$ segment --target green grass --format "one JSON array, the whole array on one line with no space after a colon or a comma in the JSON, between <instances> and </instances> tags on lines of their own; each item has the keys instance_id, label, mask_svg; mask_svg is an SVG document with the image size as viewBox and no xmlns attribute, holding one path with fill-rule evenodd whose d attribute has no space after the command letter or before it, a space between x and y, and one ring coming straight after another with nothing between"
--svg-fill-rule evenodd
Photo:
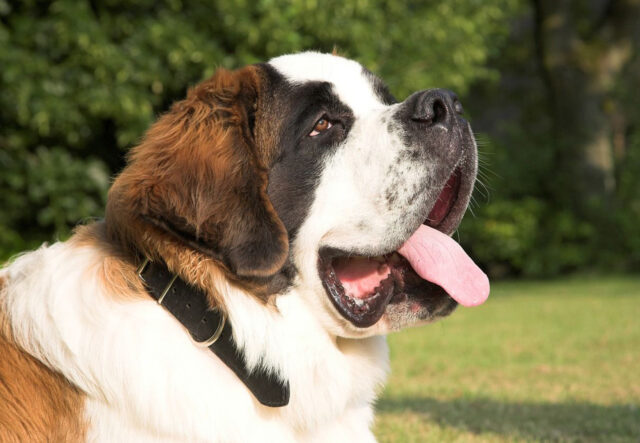
<instances>
[{"instance_id":1,"label":"green grass","mask_svg":"<svg viewBox=\"0 0 640 443\"><path fill-rule=\"evenodd\" d=\"M471 309L460 308L450 317L436 324L404 331L389 337L393 372L377 407L375 432L381 442L518 441L640 441L640 278L616 277L601 279L588 277L546 282L506 282L493 285L491 298L483 306Z\"/></svg>"}]
</instances>

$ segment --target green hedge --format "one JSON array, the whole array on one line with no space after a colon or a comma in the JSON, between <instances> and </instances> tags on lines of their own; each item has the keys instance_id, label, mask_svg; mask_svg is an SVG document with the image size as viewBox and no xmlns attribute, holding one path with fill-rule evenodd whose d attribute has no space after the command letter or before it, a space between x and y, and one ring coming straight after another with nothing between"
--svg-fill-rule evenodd
<instances>
[{"instance_id":1,"label":"green hedge","mask_svg":"<svg viewBox=\"0 0 640 443\"><path fill-rule=\"evenodd\" d=\"M398 99L425 87L448 87L461 95L475 128L488 118L496 130L486 137L480 150L491 151L493 171L486 184L495 190L491 200L478 199L475 218L468 216L459 231L462 242L493 275L548 275L586 267L632 269L640 264L640 128L629 136L627 161L619 167L618 201L602 211L604 222L582 218L557 201L545 186L553 172L551 142L534 61L535 49L530 37L521 37L533 13L525 0L452 0L445 2L400 2L393 0L322 1L294 0L197 0L87 1L77 0L0 2L0 261L24 249L67 236L74 225L102 215L110 179L122 168L124 155L138 141L152 121L175 100L183 97L188 87L211 75L217 67L234 68L278 55L308 49L331 51L334 47L383 76ZM629 109L637 108L623 84L619 93ZM508 98L504 86L514 82L524 85ZM505 102L519 113L504 111Z\"/></svg>"}]
</instances>

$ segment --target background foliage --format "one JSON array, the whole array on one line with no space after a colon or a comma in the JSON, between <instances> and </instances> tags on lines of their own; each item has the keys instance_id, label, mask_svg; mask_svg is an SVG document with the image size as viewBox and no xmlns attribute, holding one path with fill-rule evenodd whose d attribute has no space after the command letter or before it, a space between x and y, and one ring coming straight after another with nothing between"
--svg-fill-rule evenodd
<instances>
[{"instance_id":1,"label":"background foliage","mask_svg":"<svg viewBox=\"0 0 640 443\"><path fill-rule=\"evenodd\" d=\"M567 7L557 12L543 1L505 0L396 1L392 0L318 0L162 1L79 0L0 2L0 260L40 242L66 236L77 221L101 216L111 177L121 169L125 152L138 141L151 122L175 100L183 97L188 87L212 74L217 66L233 68L303 49L330 51L335 47L382 76L399 99L416 90L435 86L454 89L462 97L481 144L483 173L473 209L476 217L467 217L459 231L460 240L492 275L547 275L584 268L629 269L640 267L640 132L636 100L639 72L637 33L616 22L622 8L624 23L640 16L632 1L564 1ZM604 76L591 65L607 67L606 85L599 88L592 122L604 122L601 134L581 134L563 118L569 105L576 114L590 107L575 100L567 105L564 95L592 97L589 81ZM575 25L574 43L582 49L579 55L558 50L556 37L545 21L553 14ZM594 139L610 151L611 164L595 164L607 186L583 186L587 172ZM559 94L567 86L554 78L577 77L575 94ZM565 53L566 73L551 62Z\"/></svg>"}]
</instances>

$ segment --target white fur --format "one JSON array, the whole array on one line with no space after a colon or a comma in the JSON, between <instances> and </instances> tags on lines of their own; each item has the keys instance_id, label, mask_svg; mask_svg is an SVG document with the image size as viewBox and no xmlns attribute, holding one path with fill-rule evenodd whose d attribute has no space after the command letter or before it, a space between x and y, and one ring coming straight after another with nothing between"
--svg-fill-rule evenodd
<instances>
[{"instance_id":1,"label":"white fur","mask_svg":"<svg viewBox=\"0 0 640 443\"><path fill-rule=\"evenodd\" d=\"M252 297L231 288L224 296L237 339L254 364L262 354L267 364L289 379L291 387L291 404L282 408L267 408L260 405L230 370L209 351L195 347L185 330L165 310L150 299L127 300L106 292L97 274L104 258L97 248L66 243L56 243L20 257L0 274L8 281L0 297L0 308L11 320L14 335L19 345L52 368L60 372L87 394L86 416L90 423L89 441L333 441L345 438L354 441L374 440L369 428L373 417L371 406L377 389L384 381L388 366L386 343L382 337L354 340L333 337L323 329L296 289L278 298L279 314L263 306Z\"/></svg>"},{"instance_id":2,"label":"white fur","mask_svg":"<svg viewBox=\"0 0 640 443\"><path fill-rule=\"evenodd\" d=\"M364 77L362 65L352 60L337 56L310 51L296 54L284 55L273 59L268 62L285 76L290 82L301 83L309 81L322 81L332 83L335 91L343 102L351 108L357 118L373 110L385 108L372 91L370 84Z\"/></svg>"}]
</instances>

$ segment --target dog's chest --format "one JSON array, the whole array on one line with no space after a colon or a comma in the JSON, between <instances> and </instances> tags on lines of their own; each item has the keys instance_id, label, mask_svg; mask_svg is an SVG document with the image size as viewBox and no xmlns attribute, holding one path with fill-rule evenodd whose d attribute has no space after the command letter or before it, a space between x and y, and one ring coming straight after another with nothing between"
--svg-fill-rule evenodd
<instances>
[{"instance_id":1,"label":"dog's chest","mask_svg":"<svg viewBox=\"0 0 640 443\"><path fill-rule=\"evenodd\" d=\"M270 408L259 405L235 376L218 362L210 366L208 374L197 371L187 371L191 375L183 383L175 382L180 376L170 377L175 381L166 384L162 393L146 392L148 398L131 398L133 391L129 392L129 401L133 404L147 403L147 407L134 412L125 405L126 398L115 408L102 401L87 400L87 415L92 425L89 435L95 436L98 441L234 441L341 441L348 436L350 441L367 441L373 438L369 428L373 418L372 401L384 371L363 373L363 362L357 362L358 356L340 363L330 356L319 365L310 355L302 353L297 367L301 371L291 377L291 400L288 406L280 408ZM195 375L199 372L199 380Z\"/></svg>"},{"instance_id":2,"label":"dog's chest","mask_svg":"<svg viewBox=\"0 0 640 443\"><path fill-rule=\"evenodd\" d=\"M282 408L268 408L260 405L237 377L208 350L196 347L180 324L152 300L138 295L130 298L107 290L100 270L104 259L100 252L90 247L79 248L59 243L22 256L6 269L7 287L3 295L3 309L11 319L13 334L21 347L63 375L86 394L87 436L94 441L254 441L275 441L325 439L333 435L370 437L371 407L377 388L384 380L388 367L386 342L382 336L361 340L331 339L314 320L314 316L296 294L289 294L279 315L260 315L261 306L237 304L229 307L237 313L232 316L248 359L262 358L288 378L291 388L291 404Z\"/></svg>"},{"instance_id":3,"label":"dog's chest","mask_svg":"<svg viewBox=\"0 0 640 443\"><path fill-rule=\"evenodd\" d=\"M288 356L282 368L290 383L291 396L289 405L279 408L260 406L247 389L226 366L208 351L195 348L190 344L156 355L156 372L131 376L136 387L122 392L124 396L115 402L119 406L116 410L102 402L89 402L87 411L93 423L97 423L94 435L107 435L112 432L118 432L112 438L143 440L147 435L150 439L165 436L181 441L323 441L353 435L353 441L368 440L371 436L369 429L373 415L371 405L375 397L376 387L383 382L386 372L386 344L383 339L323 341L308 336L308 331L292 329L289 336L280 342L278 356ZM141 409L133 413L127 405L135 404ZM169 361L169 355L174 355L173 363Z\"/></svg>"}]
</instances>

